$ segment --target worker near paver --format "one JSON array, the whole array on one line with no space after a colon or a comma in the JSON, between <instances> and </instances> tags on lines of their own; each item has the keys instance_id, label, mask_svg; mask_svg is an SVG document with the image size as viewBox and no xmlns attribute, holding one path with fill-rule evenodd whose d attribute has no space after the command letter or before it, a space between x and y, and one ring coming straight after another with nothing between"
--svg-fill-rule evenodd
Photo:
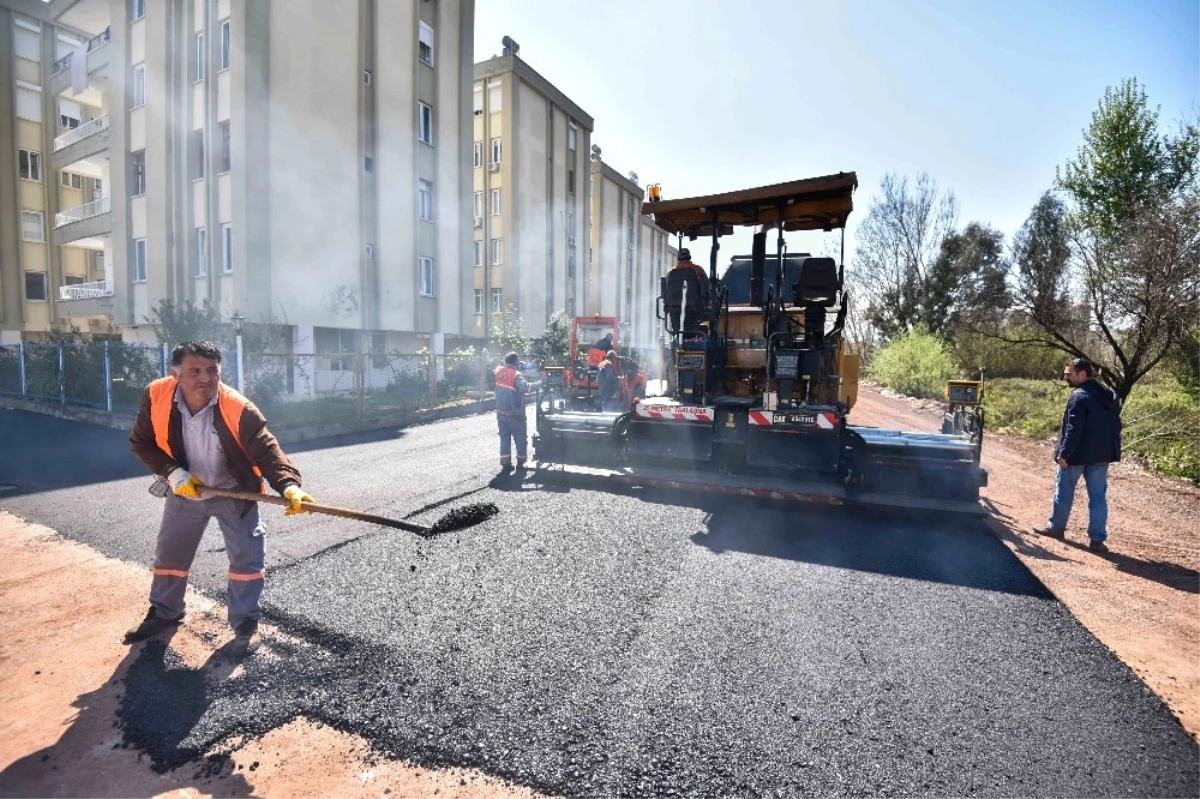
<instances>
[{"instance_id":1,"label":"worker near paver","mask_svg":"<svg viewBox=\"0 0 1200 799\"><path fill-rule=\"evenodd\" d=\"M526 381L517 369L519 358L517 352L509 352L500 366L496 368L494 375L495 389L495 405L500 443L501 473L506 474L512 472L512 441L516 441L517 459L517 469L523 469L527 458L526 412L525 405Z\"/></svg>"},{"instance_id":2,"label":"worker near paver","mask_svg":"<svg viewBox=\"0 0 1200 799\"><path fill-rule=\"evenodd\" d=\"M608 332L600 340L589 349L588 354L588 366L594 368L598 368L606 356L609 351L613 349L612 342L614 333Z\"/></svg>"},{"instance_id":3,"label":"worker near paver","mask_svg":"<svg viewBox=\"0 0 1200 799\"><path fill-rule=\"evenodd\" d=\"M173 492L168 493L157 541L149 610L140 625L126 633L126 644L146 639L180 623L185 613L185 593L193 558L209 521L215 518L223 534L228 560L228 619L235 632L234 649L247 650L257 630L264 579L264 531L257 503L218 497L202 498L198 489L203 486L263 493L263 480L292 503L284 515L304 512L303 503L315 500L301 488L301 476L267 428L265 418L255 405L221 381L221 353L213 343L191 340L174 348L170 376L152 382L146 389L130 439L132 450L152 473L166 480Z\"/></svg>"},{"instance_id":4,"label":"worker near paver","mask_svg":"<svg viewBox=\"0 0 1200 799\"><path fill-rule=\"evenodd\" d=\"M619 377L617 373L617 361L618 357L615 351L610 350L599 366L597 376L598 392L597 396L603 411L620 411L619 402L617 395L619 388Z\"/></svg>"},{"instance_id":5,"label":"worker near paver","mask_svg":"<svg viewBox=\"0 0 1200 799\"><path fill-rule=\"evenodd\" d=\"M700 285L700 307L708 307L710 289L708 276L704 269L691 261L690 249L683 248L678 251L677 263L671 271L682 270L691 270L695 275Z\"/></svg>"},{"instance_id":6,"label":"worker near paver","mask_svg":"<svg viewBox=\"0 0 1200 799\"><path fill-rule=\"evenodd\" d=\"M1089 501L1089 550L1101 553L1107 552L1107 513L1106 489L1108 466L1121 458L1121 404L1115 392L1094 378L1094 366L1087 359L1077 358L1064 368L1063 377L1073 389L1068 399L1054 453L1058 468L1051 514L1046 525L1034 528L1037 533L1063 540L1074 499L1075 490L1081 475L1084 479Z\"/></svg>"}]
</instances>

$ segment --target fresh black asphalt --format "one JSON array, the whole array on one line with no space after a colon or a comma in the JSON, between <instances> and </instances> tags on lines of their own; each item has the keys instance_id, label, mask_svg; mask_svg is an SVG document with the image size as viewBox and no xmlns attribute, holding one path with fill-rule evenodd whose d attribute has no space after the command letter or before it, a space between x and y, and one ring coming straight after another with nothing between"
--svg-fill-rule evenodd
<instances>
[{"instance_id":1,"label":"fresh black asphalt","mask_svg":"<svg viewBox=\"0 0 1200 799\"><path fill-rule=\"evenodd\" d=\"M1198 747L1145 685L1085 630L980 523L794 507L773 508L634 491L607 493L597 483L535 472L522 480L495 480L495 421L485 416L291 449L311 492L324 502L430 523L458 504L494 501L501 513L479 526L427 538L322 516L285 519L268 508L268 617L281 628L230 678L228 668L189 670L156 641L132 651L119 720L129 744L144 748L158 769L185 764L210 750L302 717L364 736L382 753L427 764L473 766L552 793L574 796L1010 795L1197 796ZM160 513L119 432L0 410L0 486L0 507L134 562L149 562ZM216 596L223 590L224 557L215 534L202 547L196 583ZM58 436L46 452L35 442Z\"/></svg>"}]
</instances>

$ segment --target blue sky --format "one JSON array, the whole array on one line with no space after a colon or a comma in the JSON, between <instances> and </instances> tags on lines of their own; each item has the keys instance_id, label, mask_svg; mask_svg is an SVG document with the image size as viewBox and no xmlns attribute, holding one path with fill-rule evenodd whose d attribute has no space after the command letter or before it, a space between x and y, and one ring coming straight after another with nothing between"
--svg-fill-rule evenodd
<instances>
[{"instance_id":1,"label":"blue sky","mask_svg":"<svg viewBox=\"0 0 1200 799\"><path fill-rule=\"evenodd\" d=\"M861 221L882 176L889 171L912 175L925 170L960 199L960 224L975 219L1000 229L1010 240L1042 192L1051 187L1056 166L1073 157L1105 87L1136 75L1170 127L1200 104L1200 7L1196 0L1129 2L997 0L966 2L911 0L781 0L476 0L475 61L499 54L506 33L520 43L520 56L592 115L604 160L623 174L636 170L643 186L657 181L668 198L714 193L841 171L856 171L860 182L849 232ZM721 259L749 246L747 236L722 247ZM806 238L788 244L820 253L823 240ZM847 238L847 263L852 260L853 235Z\"/></svg>"}]
</instances>

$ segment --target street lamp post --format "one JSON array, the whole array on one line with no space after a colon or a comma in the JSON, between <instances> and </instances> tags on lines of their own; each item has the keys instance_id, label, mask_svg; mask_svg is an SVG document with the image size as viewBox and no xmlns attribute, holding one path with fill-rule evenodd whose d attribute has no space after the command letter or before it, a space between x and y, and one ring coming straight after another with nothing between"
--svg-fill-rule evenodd
<instances>
[{"instance_id":1,"label":"street lamp post","mask_svg":"<svg viewBox=\"0 0 1200 799\"><path fill-rule=\"evenodd\" d=\"M235 331L236 345L236 352L237 388L239 392L244 392L243 342L242 335L242 327L244 322L244 318L236 309L231 319Z\"/></svg>"}]
</instances>

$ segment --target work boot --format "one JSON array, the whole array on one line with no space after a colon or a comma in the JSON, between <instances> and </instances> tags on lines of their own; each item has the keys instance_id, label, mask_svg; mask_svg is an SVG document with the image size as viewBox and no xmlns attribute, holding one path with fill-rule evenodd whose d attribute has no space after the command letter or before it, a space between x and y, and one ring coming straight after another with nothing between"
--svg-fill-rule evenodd
<instances>
[{"instance_id":1,"label":"work boot","mask_svg":"<svg viewBox=\"0 0 1200 799\"><path fill-rule=\"evenodd\" d=\"M235 628L235 636L229 645L229 651L231 655L238 656L246 654L251 648L258 630L258 622L254 619L246 619L239 623Z\"/></svg>"},{"instance_id":2,"label":"work boot","mask_svg":"<svg viewBox=\"0 0 1200 799\"><path fill-rule=\"evenodd\" d=\"M1065 530L1053 528L1050 524L1044 525L1033 528L1033 532L1045 536L1062 540L1065 538Z\"/></svg>"},{"instance_id":3,"label":"work boot","mask_svg":"<svg viewBox=\"0 0 1200 799\"><path fill-rule=\"evenodd\" d=\"M516 469L518 471L524 471L526 468L526 459L518 459Z\"/></svg>"},{"instance_id":4,"label":"work boot","mask_svg":"<svg viewBox=\"0 0 1200 799\"><path fill-rule=\"evenodd\" d=\"M506 462L502 462L500 468L500 475L506 475L510 474L514 471L511 463Z\"/></svg>"},{"instance_id":5,"label":"work boot","mask_svg":"<svg viewBox=\"0 0 1200 799\"><path fill-rule=\"evenodd\" d=\"M128 630L125 635L124 643L131 644L153 637L164 631L180 624L184 616L173 619L169 619L160 615L156 607L151 606L144 619L138 627Z\"/></svg>"},{"instance_id":6,"label":"work boot","mask_svg":"<svg viewBox=\"0 0 1200 799\"><path fill-rule=\"evenodd\" d=\"M1091 540L1088 546L1089 550L1098 554L1104 554L1110 551L1105 542L1103 541Z\"/></svg>"}]
</instances>

